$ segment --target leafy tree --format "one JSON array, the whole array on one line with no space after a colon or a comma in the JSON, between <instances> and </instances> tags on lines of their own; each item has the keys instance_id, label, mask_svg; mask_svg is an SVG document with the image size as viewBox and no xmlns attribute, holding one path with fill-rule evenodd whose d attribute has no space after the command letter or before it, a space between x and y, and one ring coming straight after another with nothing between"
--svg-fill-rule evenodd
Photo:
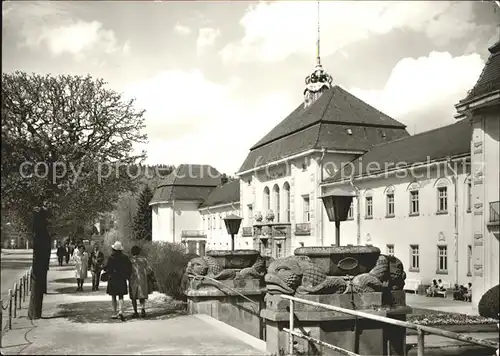
<instances>
[{"instance_id":1,"label":"leafy tree","mask_svg":"<svg viewBox=\"0 0 500 356\"><path fill-rule=\"evenodd\" d=\"M136 240L152 241L152 213L151 206L148 205L153 197L151 189L146 185L140 195L138 201L138 205L137 212L134 218L134 222L133 226L134 236Z\"/></svg>"},{"instance_id":2,"label":"leafy tree","mask_svg":"<svg viewBox=\"0 0 500 356\"><path fill-rule=\"evenodd\" d=\"M49 266L52 229L60 223L78 221L80 225L96 219L98 212L112 210L120 193L133 189L136 183L126 168L144 158L144 153L134 155L134 144L146 143L146 136L141 132L144 127L144 111L137 111L134 107L134 100L124 100L120 94L108 88L103 80L90 77L64 75L55 77L48 75L28 74L18 71L13 73L2 73L2 88L1 107L2 121L1 170L2 208L8 207L25 220L31 220L33 231L33 267L32 282L33 288L30 300L29 316L36 319L41 317L43 296L46 289L47 270Z\"/></svg>"}]
</instances>

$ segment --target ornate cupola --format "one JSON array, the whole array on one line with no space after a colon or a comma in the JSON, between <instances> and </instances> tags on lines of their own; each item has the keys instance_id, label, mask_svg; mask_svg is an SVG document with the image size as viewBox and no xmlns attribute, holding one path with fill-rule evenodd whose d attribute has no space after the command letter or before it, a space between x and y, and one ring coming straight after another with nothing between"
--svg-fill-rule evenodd
<instances>
[{"instance_id":1,"label":"ornate cupola","mask_svg":"<svg viewBox=\"0 0 500 356\"><path fill-rule=\"evenodd\" d=\"M332 78L323 68L321 64L320 55L320 3L318 0L317 5L317 25L316 60L316 64L311 74L305 78L304 103L304 107L306 108L314 102L321 96L323 92L331 88L332 82Z\"/></svg>"}]
</instances>

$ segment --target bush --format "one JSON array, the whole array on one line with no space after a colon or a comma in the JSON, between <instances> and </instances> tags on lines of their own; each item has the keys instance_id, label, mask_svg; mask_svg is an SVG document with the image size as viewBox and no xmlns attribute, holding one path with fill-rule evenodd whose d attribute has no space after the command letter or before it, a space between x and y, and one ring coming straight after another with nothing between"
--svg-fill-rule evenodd
<instances>
[{"instance_id":1,"label":"bush","mask_svg":"<svg viewBox=\"0 0 500 356\"><path fill-rule=\"evenodd\" d=\"M481 298L478 305L478 311L481 316L486 317L497 319L499 318L500 308L499 304L500 302L500 285L497 285L487 291Z\"/></svg>"},{"instance_id":2,"label":"bush","mask_svg":"<svg viewBox=\"0 0 500 356\"><path fill-rule=\"evenodd\" d=\"M185 247L180 244L169 243L165 242L153 242L150 246L147 256L155 274L158 291L168 295L176 299L183 299L184 293L183 289L181 287L181 282L185 268L190 259L196 257L191 254L185 254Z\"/></svg>"}]
</instances>

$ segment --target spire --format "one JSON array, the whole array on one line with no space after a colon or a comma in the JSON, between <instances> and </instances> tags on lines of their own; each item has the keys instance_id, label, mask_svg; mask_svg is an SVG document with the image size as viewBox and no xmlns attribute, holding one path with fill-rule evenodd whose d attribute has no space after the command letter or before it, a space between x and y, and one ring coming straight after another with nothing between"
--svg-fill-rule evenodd
<instances>
[{"instance_id":1,"label":"spire","mask_svg":"<svg viewBox=\"0 0 500 356\"><path fill-rule=\"evenodd\" d=\"M323 68L321 64L320 53L320 1L318 0L317 3L317 30L316 53L316 65L310 75L306 77L305 81L306 87L304 91L304 107L308 107L314 102L321 96L323 92L331 88L332 78Z\"/></svg>"}]
</instances>

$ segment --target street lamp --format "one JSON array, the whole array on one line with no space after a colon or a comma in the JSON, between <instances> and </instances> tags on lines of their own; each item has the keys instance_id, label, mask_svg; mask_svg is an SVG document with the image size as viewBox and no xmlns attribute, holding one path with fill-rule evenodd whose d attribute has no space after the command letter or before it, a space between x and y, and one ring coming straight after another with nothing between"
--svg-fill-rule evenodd
<instances>
[{"instance_id":1,"label":"street lamp","mask_svg":"<svg viewBox=\"0 0 500 356\"><path fill-rule=\"evenodd\" d=\"M328 216L329 221L335 221L335 238L336 246L340 246L340 221L347 221L348 214L352 201L353 195L348 195L344 192L343 195L335 194L327 195L320 197L322 200L326 211Z\"/></svg>"},{"instance_id":2,"label":"street lamp","mask_svg":"<svg viewBox=\"0 0 500 356\"><path fill-rule=\"evenodd\" d=\"M232 214L227 216L222 220L224 220L227 231L231 236L231 251L234 251L234 236L239 233L238 232L241 224L242 218L236 215Z\"/></svg>"}]
</instances>

